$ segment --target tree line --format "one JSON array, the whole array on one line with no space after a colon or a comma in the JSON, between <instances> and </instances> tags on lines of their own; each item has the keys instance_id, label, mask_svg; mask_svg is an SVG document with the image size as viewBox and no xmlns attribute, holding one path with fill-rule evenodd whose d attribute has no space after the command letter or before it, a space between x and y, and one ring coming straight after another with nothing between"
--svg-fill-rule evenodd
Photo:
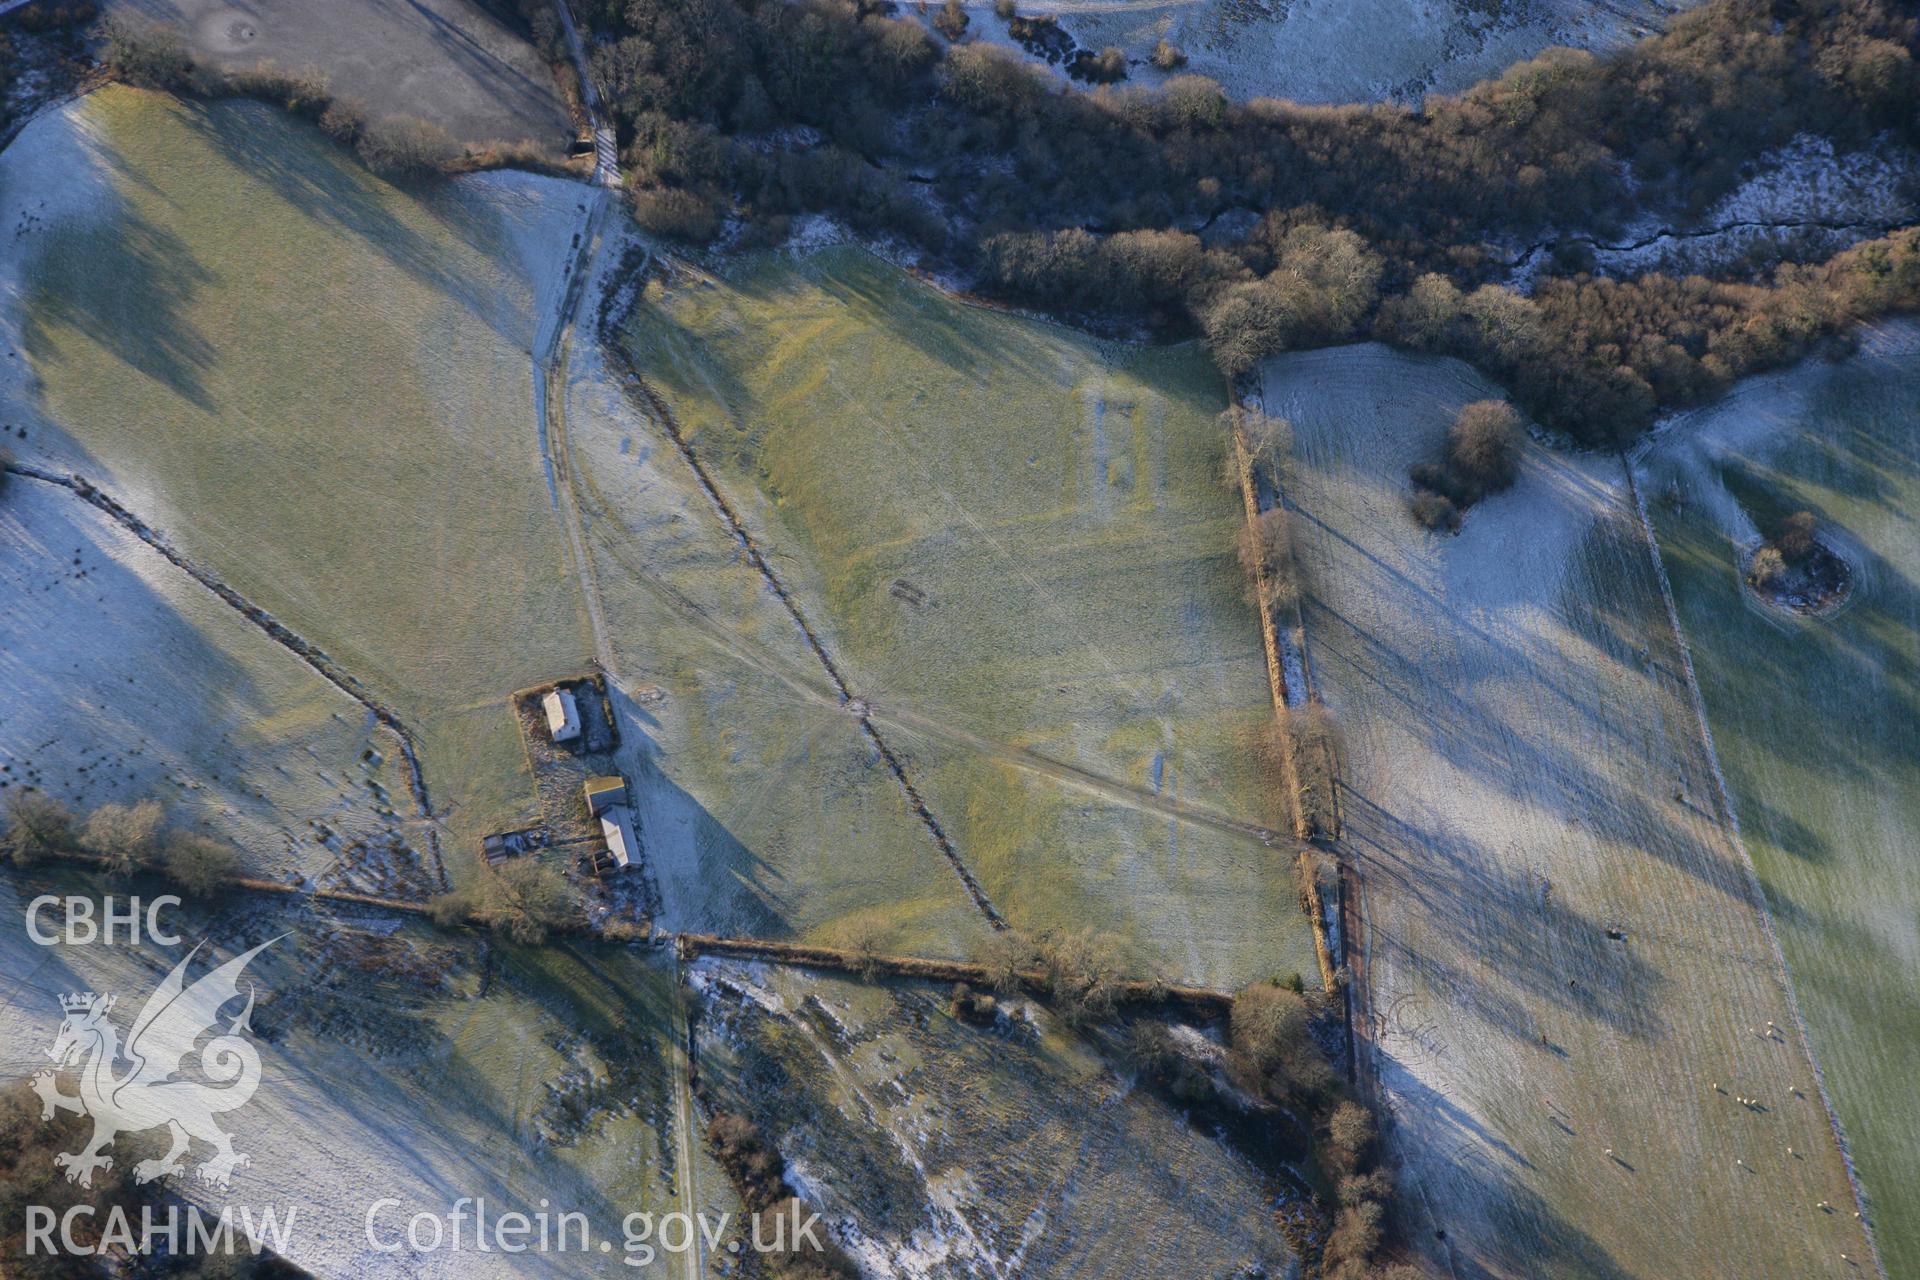
<instances>
[{"instance_id":1,"label":"tree line","mask_svg":"<svg viewBox=\"0 0 1920 1280\"><path fill-rule=\"evenodd\" d=\"M1641 432L1659 411L1709 400L1735 379L1837 343L1862 318L1920 306L1920 234L1909 228L1812 266L1782 260L1734 278L1599 278L1578 248L1561 248L1529 297L1503 284L1510 248L1572 228L1610 234L1636 218L1687 219L1728 193L1758 158L1803 133L1830 138L1841 151L1882 143L1920 145L1920 22L1900 0L1715 0L1675 18L1666 32L1607 58L1555 48L1467 91L1408 104L1309 106L1264 97L1238 103L1206 77L1179 75L1152 89L1123 84L1074 89L1009 49L975 42L958 21L942 36L886 0L578 0L573 9L594 35L589 67L619 133L635 219L650 232L692 243L778 244L797 215L828 213L862 234L898 237L975 276L984 292L1069 318L1203 337L1230 378L1278 352L1370 337L1465 358L1505 383L1529 417L1588 444L1616 444ZM129 79L184 91L261 96L309 116L378 171L403 178L503 163L542 166L529 148L461 149L436 127L407 117L373 122L314 78L266 69L215 75L193 66L175 34L113 22L107 56ZM518 0L527 31L557 67L567 61L557 21L542 0Z\"/></svg>"},{"instance_id":2,"label":"tree line","mask_svg":"<svg viewBox=\"0 0 1920 1280\"><path fill-rule=\"evenodd\" d=\"M1637 215L1693 216L1734 187L1753 160L1804 132L1829 137L1842 149L1920 139L1916 18L1895 0L1718 0L1676 18L1667 32L1607 59L1553 49L1463 93L1408 105L1306 106L1267 98L1235 103L1210 79L1180 75L1156 90L1124 85L1075 90L1005 48L938 36L881 0L591 0L575 8L603 40L591 58L631 170L636 217L657 233L704 243L732 225L740 245L777 242L795 215L828 212L862 233L898 235L977 273L990 293L1061 314L1148 323L1166 334L1203 333L1230 376L1279 351L1370 336L1463 356L1511 383L1519 406L1544 423L1596 444L1631 437L1662 408L1713 396L1730 379L1804 354L1866 314L1916 305L1919 248L1910 233L1815 268L1781 265L1740 281L1595 278L1569 250L1529 299L1498 283L1507 263L1488 243L1520 244L1560 226L1612 232ZM1226 216L1249 224L1235 235L1202 239L1199 231Z\"/></svg>"},{"instance_id":3,"label":"tree line","mask_svg":"<svg viewBox=\"0 0 1920 1280\"><path fill-rule=\"evenodd\" d=\"M101 804L82 818L56 798L41 790L22 788L13 793L0 820L0 859L22 867L77 853L95 858L108 874L122 880L147 871L159 871L195 897L209 897L241 874L241 860L235 847L197 832L167 826L163 808L157 800Z\"/></svg>"}]
</instances>

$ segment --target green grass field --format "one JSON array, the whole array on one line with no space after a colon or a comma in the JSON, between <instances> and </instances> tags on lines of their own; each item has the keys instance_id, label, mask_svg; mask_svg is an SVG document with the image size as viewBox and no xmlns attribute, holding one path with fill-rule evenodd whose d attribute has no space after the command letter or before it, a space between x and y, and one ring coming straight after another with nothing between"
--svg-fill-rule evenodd
<instances>
[{"instance_id":1,"label":"green grass field","mask_svg":"<svg viewBox=\"0 0 1920 1280\"><path fill-rule=\"evenodd\" d=\"M453 872L465 872L474 834L523 815L530 800L521 750L503 699L512 690L583 661L583 615L539 458L528 353L584 198L565 183L500 174L414 194L380 182L313 129L257 104L187 102L112 86L34 124L0 159L0 206L30 229L17 240L19 341L34 378L33 409L52 425L32 438L29 459L86 472L252 600L316 644L421 731L435 807L447 816ZM33 220L52 182L63 216Z\"/></svg>"},{"instance_id":2,"label":"green grass field","mask_svg":"<svg viewBox=\"0 0 1920 1280\"><path fill-rule=\"evenodd\" d=\"M1271 713L1253 609L1243 601L1230 547L1241 515L1237 496L1221 483L1223 389L1198 348L1113 345L1000 312L961 304L854 249L829 249L805 257L757 256L720 277L679 276L671 286L650 285L626 336L640 363L797 598L989 895L1011 922L1030 929L1093 927L1123 935L1141 966L1218 984L1315 967L1286 855L1264 847L1254 830L1280 826L1278 793L1253 765L1253 738ZM952 875L925 834L898 853L933 875Z\"/></svg>"},{"instance_id":3,"label":"green grass field","mask_svg":"<svg viewBox=\"0 0 1920 1280\"><path fill-rule=\"evenodd\" d=\"M1352 941L1371 998L1363 1013L1379 1095L1395 1116L1388 1138L1407 1234L1442 1274L1510 1277L1849 1276L1866 1250L1844 1164L1789 1010L1787 979L1768 940L1765 907L1714 800L1712 765L1621 460L1527 447L1516 486L1473 507L1456 537L1425 532L1409 516L1409 465L1435 455L1462 404L1500 393L1465 365L1367 345L1278 357L1263 374L1266 411L1292 420L1295 451L1287 486L1305 586L1304 627L1317 690L1339 725L1344 855L1357 867L1365 926Z\"/></svg>"},{"instance_id":4,"label":"green grass field","mask_svg":"<svg viewBox=\"0 0 1920 1280\"><path fill-rule=\"evenodd\" d=\"M1869 337L1864 353L1838 366L1811 365L1742 385L1727 401L1677 422L1642 463L1640 470L1727 781L1776 919L1795 985L1869 1201L1871 1220L1890 1276L1920 1273L1920 1115L1909 1065L1920 1042L1920 783L1920 740L1913 723L1920 696L1920 525L1920 343L1909 325ZM1856 568L1855 595L1838 614L1817 621L1788 617L1759 604L1741 587L1735 549L1795 509L1812 509Z\"/></svg>"}]
</instances>

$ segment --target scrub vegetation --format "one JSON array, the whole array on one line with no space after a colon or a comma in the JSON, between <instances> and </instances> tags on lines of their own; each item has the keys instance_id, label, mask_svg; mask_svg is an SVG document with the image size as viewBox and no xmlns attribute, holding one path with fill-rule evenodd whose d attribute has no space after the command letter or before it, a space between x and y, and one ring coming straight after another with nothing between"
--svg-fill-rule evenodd
<instances>
[{"instance_id":1,"label":"scrub vegetation","mask_svg":"<svg viewBox=\"0 0 1920 1280\"><path fill-rule=\"evenodd\" d=\"M912 981L879 983L704 959L689 974L701 997L695 1041L704 1106L751 1124L758 1149L777 1151L780 1166L865 1274L918 1274L950 1280L1023 1273L1135 1280L1172 1280L1199 1275L1295 1275L1300 1246L1325 1233L1300 1168L1311 1168L1313 1140L1264 1103L1249 1115L1225 1103L1180 1103L1142 1066L1121 1030L1069 1027L1044 1004L1008 998L981 1021L962 1021L940 991ZM1195 1074L1230 1090L1221 1044L1194 1029L1159 1023L1156 1052L1192 1061Z\"/></svg>"}]
</instances>

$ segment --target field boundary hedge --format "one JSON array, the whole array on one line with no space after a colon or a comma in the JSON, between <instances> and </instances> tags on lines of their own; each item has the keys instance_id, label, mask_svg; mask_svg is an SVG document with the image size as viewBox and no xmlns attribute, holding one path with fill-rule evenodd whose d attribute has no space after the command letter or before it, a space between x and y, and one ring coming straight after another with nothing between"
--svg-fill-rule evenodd
<instances>
[{"instance_id":1,"label":"field boundary hedge","mask_svg":"<svg viewBox=\"0 0 1920 1280\"><path fill-rule=\"evenodd\" d=\"M704 955L771 962L791 966L821 969L867 976L876 974L941 982L962 982L983 987L993 985L988 966L967 962L868 953L854 950L773 941L681 933L673 939L682 962L690 962ZM1131 1004L1175 1004L1212 1016L1228 1013L1235 995L1231 991L1127 979L1116 984L1120 1002ZM1019 976L1023 987L1031 994L1046 994L1045 974L1038 970L1025 970Z\"/></svg>"},{"instance_id":2,"label":"field boundary hedge","mask_svg":"<svg viewBox=\"0 0 1920 1280\"><path fill-rule=\"evenodd\" d=\"M1336 970L1326 924L1326 906L1309 863L1314 851L1304 847L1296 853L1296 867L1311 923L1317 960L1324 990L1331 994L1338 989ZM1296 692L1301 706L1307 701L1307 690L1289 691L1281 658L1277 616L1280 606L1266 604L1263 592L1255 590L1271 698L1278 727L1294 704L1289 693ZM1281 763L1282 779L1295 836L1303 841L1312 837L1311 824L1306 815L1293 738L1283 730L1279 733L1276 754ZM1233 452L1232 465L1243 503L1246 521L1250 527L1262 512L1254 476L1254 462L1244 433L1237 423L1229 429ZM1293 625L1300 626L1298 601L1290 604ZM1268 570L1263 562L1258 571L1263 577ZM1301 668L1306 671L1304 649Z\"/></svg>"}]
</instances>

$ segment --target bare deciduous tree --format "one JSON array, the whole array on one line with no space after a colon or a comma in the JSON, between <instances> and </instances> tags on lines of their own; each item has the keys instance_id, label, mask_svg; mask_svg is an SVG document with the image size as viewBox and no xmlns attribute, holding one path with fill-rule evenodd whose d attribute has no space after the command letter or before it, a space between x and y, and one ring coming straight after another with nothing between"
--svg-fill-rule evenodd
<instances>
[{"instance_id":1,"label":"bare deciduous tree","mask_svg":"<svg viewBox=\"0 0 1920 1280\"><path fill-rule=\"evenodd\" d=\"M162 849L163 809L157 800L148 799L131 804L105 803L88 816L80 831L80 843L83 848L106 859L108 872L124 878L156 862Z\"/></svg>"}]
</instances>

